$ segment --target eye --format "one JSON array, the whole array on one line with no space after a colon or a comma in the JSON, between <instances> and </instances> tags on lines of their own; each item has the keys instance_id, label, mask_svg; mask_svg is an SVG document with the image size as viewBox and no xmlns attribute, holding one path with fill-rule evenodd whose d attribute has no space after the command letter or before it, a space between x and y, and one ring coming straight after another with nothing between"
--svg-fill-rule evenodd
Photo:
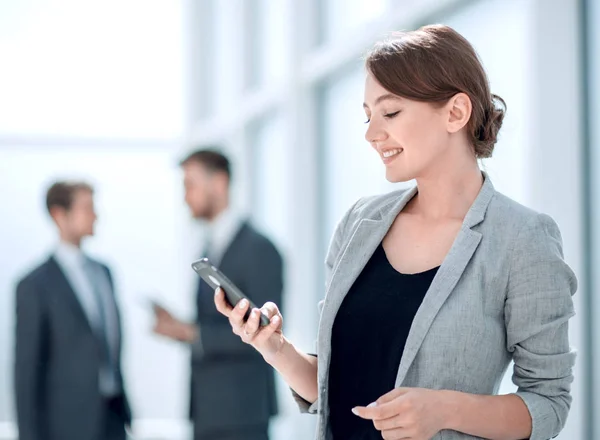
<instances>
[{"instance_id":1,"label":"eye","mask_svg":"<svg viewBox=\"0 0 600 440\"><path fill-rule=\"evenodd\" d=\"M398 115L400 112L401 111L397 111L395 112L384 114L384 117L388 119L391 119Z\"/></svg>"}]
</instances>

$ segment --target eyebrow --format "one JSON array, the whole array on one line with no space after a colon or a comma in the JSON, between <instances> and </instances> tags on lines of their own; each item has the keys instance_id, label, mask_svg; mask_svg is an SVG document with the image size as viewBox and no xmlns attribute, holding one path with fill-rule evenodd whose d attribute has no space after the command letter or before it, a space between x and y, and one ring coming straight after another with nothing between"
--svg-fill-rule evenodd
<instances>
[{"instance_id":1,"label":"eyebrow","mask_svg":"<svg viewBox=\"0 0 600 440\"><path fill-rule=\"evenodd\" d=\"M391 93L387 93L380 96L376 99L374 104L375 106L386 100L400 100L401 98ZM364 108L368 108L368 106L366 103L362 103Z\"/></svg>"}]
</instances>

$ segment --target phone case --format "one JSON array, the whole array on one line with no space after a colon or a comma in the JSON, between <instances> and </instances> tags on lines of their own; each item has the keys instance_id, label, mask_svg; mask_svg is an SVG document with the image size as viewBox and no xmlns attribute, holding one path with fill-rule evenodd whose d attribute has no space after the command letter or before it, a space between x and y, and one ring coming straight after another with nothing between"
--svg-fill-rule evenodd
<instances>
[{"instance_id":1,"label":"phone case","mask_svg":"<svg viewBox=\"0 0 600 440\"><path fill-rule=\"evenodd\" d=\"M209 262L208 258L204 258L191 264L193 269L214 291L217 287L221 287L225 293L226 298L230 305L235 307L239 301L245 298L249 301L250 305L244 319L247 320L252 309L257 307L247 296L216 267ZM265 326L269 324L269 319L261 312L260 320L261 326Z\"/></svg>"}]
</instances>

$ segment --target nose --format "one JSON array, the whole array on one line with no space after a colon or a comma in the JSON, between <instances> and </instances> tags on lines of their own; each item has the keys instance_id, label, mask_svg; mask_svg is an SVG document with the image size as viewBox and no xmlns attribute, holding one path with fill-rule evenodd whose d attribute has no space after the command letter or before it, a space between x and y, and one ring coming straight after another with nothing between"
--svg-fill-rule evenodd
<instances>
[{"instance_id":1,"label":"nose","mask_svg":"<svg viewBox=\"0 0 600 440\"><path fill-rule=\"evenodd\" d=\"M386 140L388 136L386 132L381 128L377 122L372 119L369 123L368 127L365 134L365 139L370 143L373 148L378 149L380 143Z\"/></svg>"}]
</instances>

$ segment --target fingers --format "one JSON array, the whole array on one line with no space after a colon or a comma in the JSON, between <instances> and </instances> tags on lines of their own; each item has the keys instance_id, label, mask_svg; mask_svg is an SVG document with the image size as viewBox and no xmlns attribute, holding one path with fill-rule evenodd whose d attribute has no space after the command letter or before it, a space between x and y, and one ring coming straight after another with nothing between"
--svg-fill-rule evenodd
<instances>
[{"instance_id":1,"label":"fingers","mask_svg":"<svg viewBox=\"0 0 600 440\"><path fill-rule=\"evenodd\" d=\"M266 302L261 309L261 312L270 320L275 316L280 314L278 307L275 303L271 302Z\"/></svg>"},{"instance_id":2,"label":"fingers","mask_svg":"<svg viewBox=\"0 0 600 440\"><path fill-rule=\"evenodd\" d=\"M232 308L229 314L229 320L234 332L239 335L241 335L244 325L244 318L247 311L249 307L249 303L246 299L242 299L234 308Z\"/></svg>"},{"instance_id":3,"label":"fingers","mask_svg":"<svg viewBox=\"0 0 600 440\"><path fill-rule=\"evenodd\" d=\"M402 428L406 428L409 424L405 417L403 418L401 414L386 419L380 420L374 420L373 424L376 429L380 431L388 431L397 429Z\"/></svg>"},{"instance_id":4,"label":"fingers","mask_svg":"<svg viewBox=\"0 0 600 440\"><path fill-rule=\"evenodd\" d=\"M366 407L356 407L356 413L353 408L354 413L360 417L373 420L381 420L389 418L398 413L400 401L396 400L410 391L410 388L402 387L394 389L380 397L377 401L372 403Z\"/></svg>"},{"instance_id":5,"label":"fingers","mask_svg":"<svg viewBox=\"0 0 600 440\"><path fill-rule=\"evenodd\" d=\"M250 343L259 344L270 338L273 333L281 330L282 325L282 321L281 317L278 313L270 319L270 322L267 326L261 327L261 310L255 308L251 312L249 317L243 328L243 332L244 340Z\"/></svg>"},{"instance_id":6,"label":"fingers","mask_svg":"<svg viewBox=\"0 0 600 440\"><path fill-rule=\"evenodd\" d=\"M409 392L411 388L403 387L398 387L383 395L376 401L378 405L379 404L386 403L391 401Z\"/></svg>"},{"instance_id":7,"label":"fingers","mask_svg":"<svg viewBox=\"0 0 600 440\"><path fill-rule=\"evenodd\" d=\"M398 410L397 405L395 401L379 404L375 402L370 404L366 407L362 407L358 406L352 409L352 412L356 415L364 419L373 420L382 420L387 419L394 416L398 414Z\"/></svg>"},{"instance_id":8,"label":"fingers","mask_svg":"<svg viewBox=\"0 0 600 440\"><path fill-rule=\"evenodd\" d=\"M215 295L214 300L217 310L225 316L229 317L233 309L230 304L226 301L225 297L224 292L220 287L215 290Z\"/></svg>"},{"instance_id":9,"label":"fingers","mask_svg":"<svg viewBox=\"0 0 600 440\"><path fill-rule=\"evenodd\" d=\"M271 318L269 325L261 328L254 337L252 342L257 345L260 345L264 343L276 332L281 331L282 325L282 320L279 314Z\"/></svg>"},{"instance_id":10,"label":"fingers","mask_svg":"<svg viewBox=\"0 0 600 440\"><path fill-rule=\"evenodd\" d=\"M260 326L260 313L259 309L254 308L251 312L249 317L243 328L242 339L246 342L251 342L256 335L259 330Z\"/></svg>"}]
</instances>

